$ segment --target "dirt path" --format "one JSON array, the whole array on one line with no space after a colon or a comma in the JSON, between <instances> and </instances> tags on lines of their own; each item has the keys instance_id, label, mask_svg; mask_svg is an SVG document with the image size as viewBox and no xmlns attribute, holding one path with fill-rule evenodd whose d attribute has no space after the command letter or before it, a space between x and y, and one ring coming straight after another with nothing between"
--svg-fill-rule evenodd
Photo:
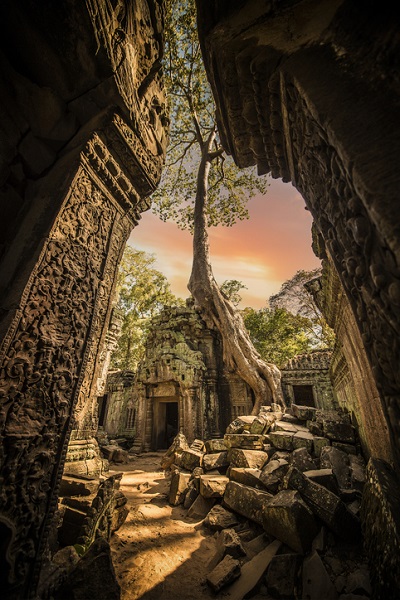
<instances>
[{"instance_id":1,"label":"dirt path","mask_svg":"<svg viewBox=\"0 0 400 600\"><path fill-rule=\"evenodd\" d=\"M124 472L120 488L128 498L129 514L123 526L114 534L111 544L115 569L122 591L121 600L195 600L215 598L205 581L208 572L207 565L214 554L215 542L212 532L208 532L200 523L186 518L186 511L181 506L173 507L168 504L169 481L160 468L160 460L163 453L148 453L138 457L128 465L114 466L110 474Z\"/></svg>"}]
</instances>

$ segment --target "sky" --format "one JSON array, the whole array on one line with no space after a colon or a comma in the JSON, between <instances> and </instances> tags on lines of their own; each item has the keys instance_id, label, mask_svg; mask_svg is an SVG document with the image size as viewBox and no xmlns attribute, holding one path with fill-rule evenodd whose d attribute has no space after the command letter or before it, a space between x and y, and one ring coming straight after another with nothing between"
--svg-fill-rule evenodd
<instances>
[{"instance_id":1,"label":"sky","mask_svg":"<svg viewBox=\"0 0 400 600\"><path fill-rule=\"evenodd\" d=\"M248 205L250 218L231 227L213 227L209 231L211 264L215 278L220 285L224 280L237 279L249 288L241 291L242 300L240 308L249 306L255 309L265 307L270 296L278 292L283 282L292 277L298 269L310 270L320 266L320 261L314 254L311 247L311 214L305 208L304 200L294 187L279 180L270 179L270 185L265 195L258 195L250 199ZM156 259L154 266L166 276L175 295L185 299L190 295L187 289L187 283L190 276L192 260L192 237L189 232L180 230L173 222L163 222L150 211L144 212L138 226L132 232L128 242L132 247L155 255Z\"/></svg>"}]
</instances>

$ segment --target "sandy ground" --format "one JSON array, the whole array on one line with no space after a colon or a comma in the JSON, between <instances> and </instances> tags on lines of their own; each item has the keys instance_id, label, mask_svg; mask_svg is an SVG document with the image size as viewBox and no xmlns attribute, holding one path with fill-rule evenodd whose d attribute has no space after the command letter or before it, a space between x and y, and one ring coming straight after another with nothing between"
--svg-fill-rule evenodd
<instances>
[{"instance_id":1,"label":"sandy ground","mask_svg":"<svg viewBox=\"0 0 400 600\"><path fill-rule=\"evenodd\" d=\"M182 506L173 507L168 504L169 481L159 467L163 452L142 454L127 465L114 465L110 473L124 472L120 487L128 499L129 515L121 528L113 535L111 546L116 574L122 589L121 600L195 600L215 598L215 594L211 591L206 583L207 567L215 551L215 540L212 533L202 526L201 522L188 519Z\"/></svg>"}]
</instances>

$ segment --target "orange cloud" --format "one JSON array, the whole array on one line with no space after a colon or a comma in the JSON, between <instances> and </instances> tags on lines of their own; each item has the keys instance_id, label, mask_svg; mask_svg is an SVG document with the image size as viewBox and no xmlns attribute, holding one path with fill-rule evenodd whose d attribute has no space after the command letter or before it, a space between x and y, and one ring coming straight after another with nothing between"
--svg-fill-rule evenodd
<instances>
[{"instance_id":1,"label":"orange cloud","mask_svg":"<svg viewBox=\"0 0 400 600\"><path fill-rule=\"evenodd\" d=\"M257 308L264 306L268 297L279 290L281 284L300 269L310 270L321 265L311 248L311 229L312 217L305 207L303 199L294 187L279 180L272 180L266 195L253 197L249 202L250 219L237 223L234 227L228 228L223 227L211 228L209 232L211 261L215 278L220 283L227 279L239 279L249 288L242 292L242 306L251 306ZM175 294L184 298L188 297L187 283L190 275L192 259L192 237L188 232L179 230L174 223L161 221L149 211L144 213L138 227L131 234L129 244L139 249L155 254L157 258L156 267L166 275Z\"/></svg>"}]
</instances>

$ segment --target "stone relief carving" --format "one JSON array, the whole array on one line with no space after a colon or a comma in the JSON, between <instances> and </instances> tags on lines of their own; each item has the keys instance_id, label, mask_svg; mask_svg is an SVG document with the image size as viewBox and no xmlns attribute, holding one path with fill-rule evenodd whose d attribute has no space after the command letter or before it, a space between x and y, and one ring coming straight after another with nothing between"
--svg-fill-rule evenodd
<instances>
[{"instance_id":1,"label":"stone relief carving","mask_svg":"<svg viewBox=\"0 0 400 600\"><path fill-rule=\"evenodd\" d=\"M0 519L12 532L12 541L6 554L10 569L9 582L20 585L28 575L29 565L43 536L45 524L45 516L54 498L58 465L64 454L63 445L69 429L69 418L87 364L93 362L102 328L119 255L124 227L120 224L117 206L107 197L85 168L81 167L77 172L58 218L49 235L24 294L24 298L13 325L3 345L1 354L0 421L2 443L1 468L6 478L0 492Z\"/></svg>"},{"instance_id":2,"label":"stone relief carving","mask_svg":"<svg viewBox=\"0 0 400 600\"><path fill-rule=\"evenodd\" d=\"M341 280L358 320L364 345L371 361L375 378L384 398L391 427L397 442L400 438L400 410L396 394L400 384L400 376L398 368L398 359L400 348L400 324L397 308L400 303L400 273L393 254L373 223L363 201L365 190L355 188L354 175L349 167L345 165L328 138L327 132L323 131L313 116L305 99L293 83L287 82L286 87L293 129L297 133L292 139L292 150L297 168L296 176L297 186L307 200L308 205L324 238L327 250L341 276ZM321 177L321 168L325 175Z\"/></svg>"}]
</instances>

